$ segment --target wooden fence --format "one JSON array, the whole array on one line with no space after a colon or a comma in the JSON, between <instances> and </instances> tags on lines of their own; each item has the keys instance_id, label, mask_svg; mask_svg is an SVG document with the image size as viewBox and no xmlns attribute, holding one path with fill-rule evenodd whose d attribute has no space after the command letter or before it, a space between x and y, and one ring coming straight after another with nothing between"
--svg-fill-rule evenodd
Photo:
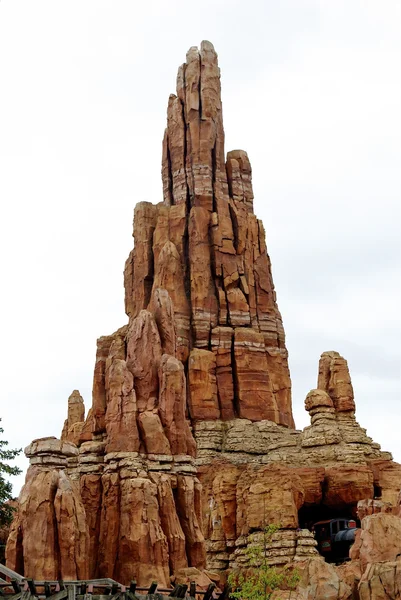
<instances>
[{"instance_id":1,"label":"wooden fence","mask_svg":"<svg viewBox=\"0 0 401 600\"><path fill-rule=\"evenodd\" d=\"M198 589L194 581L189 584L179 584L172 588L159 588L157 582L153 582L149 587L143 587L137 586L136 581L132 580L129 585L124 585L112 579L97 579L81 581L38 581L24 577L0 564L0 596L10 600L40 600L49 598L49 600L166 600L166 596L172 599L203 600L228 600L230 592L228 585L224 587L223 592L217 591L214 582L205 590Z\"/></svg>"}]
</instances>

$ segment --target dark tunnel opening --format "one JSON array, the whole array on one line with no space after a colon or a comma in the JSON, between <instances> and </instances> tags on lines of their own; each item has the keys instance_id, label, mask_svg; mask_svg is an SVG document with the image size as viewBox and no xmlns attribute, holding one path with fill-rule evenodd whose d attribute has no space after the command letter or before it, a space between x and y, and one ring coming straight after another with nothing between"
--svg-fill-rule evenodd
<instances>
[{"instance_id":1,"label":"dark tunnel opening","mask_svg":"<svg viewBox=\"0 0 401 600\"><path fill-rule=\"evenodd\" d=\"M300 529L308 529L314 533L314 536L318 544L317 549L327 562L340 563L349 559L349 551L355 539L356 530L360 527L360 522L356 517L356 506L350 505L340 508L329 507L322 504L304 506L298 511L299 525Z\"/></svg>"}]
</instances>

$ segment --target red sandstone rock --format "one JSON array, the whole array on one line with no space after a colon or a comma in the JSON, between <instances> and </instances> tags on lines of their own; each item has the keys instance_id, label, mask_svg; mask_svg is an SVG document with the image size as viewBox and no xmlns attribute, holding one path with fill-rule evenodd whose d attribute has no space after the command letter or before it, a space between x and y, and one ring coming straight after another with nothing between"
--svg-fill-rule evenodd
<instances>
[{"instance_id":1,"label":"red sandstone rock","mask_svg":"<svg viewBox=\"0 0 401 600\"><path fill-rule=\"evenodd\" d=\"M218 303L215 294L214 282L212 277L210 248L208 234L210 218L210 214L205 208L194 206L191 210L189 218L189 246L191 270L191 294L192 320L195 339L194 342L197 347L208 349L211 330L217 323Z\"/></svg>"},{"instance_id":2,"label":"red sandstone rock","mask_svg":"<svg viewBox=\"0 0 401 600\"><path fill-rule=\"evenodd\" d=\"M2 523L0 526L0 543L1 551L0 557L1 563L5 562L4 558L4 554L7 541L10 535L11 523ZM18 501L14 499L5 502L4 506L11 507L9 508L13 509L12 515L12 519L18 519ZM14 532L14 536L19 534L17 528Z\"/></svg>"},{"instance_id":3,"label":"red sandstone rock","mask_svg":"<svg viewBox=\"0 0 401 600\"><path fill-rule=\"evenodd\" d=\"M128 316L135 318L141 310L146 308L149 302L152 288L153 278L153 266L152 243L153 234L156 224L156 206L148 202L141 202L136 205L134 213L134 227L133 236L135 241L135 245L126 263L124 273L125 299L125 309Z\"/></svg>"},{"instance_id":4,"label":"red sandstone rock","mask_svg":"<svg viewBox=\"0 0 401 600\"><path fill-rule=\"evenodd\" d=\"M307 506L319 505L321 503L323 495L323 487L325 475L325 469L322 467L311 468L305 467L296 470L297 475L300 477L304 491L304 505Z\"/></svg>"},{"instance_id":5,"label":"red sandstone rock","mask_svg":"<svg viewBox=\"0 0 401 600\"><path fill-rule=\"evenodd\" d=\"M188 363L189 395L189 401L190 415L192 419L197 420L206 419L211 420L218 419L220 414L217 395L216 374L216 360L215 355L211 351L199 349L193 349L190 355Z\"/></svg>"},{"instance_id":6,"label":"red sandstone rock","mask_svg":"<svg viewBox=\"0 0 401 600\"><path fill-rule=\"evenodd\" d=\"M64 471L60 471L56 494L54 500L54 509L57 529L60 558L59 567L64 579L86 579L88 576L88 563L87 559L89 548L89 539L85 512L79 492L78 488L71 481ZM36 553L32 548L32 552L37 555L40 552L36 545ZM32 570L33 576L36 572Z\"/></svg>"},{"instance_id":7,"label":"red sandstone rock","mask_svg":"<svg viewBox=\"0 0 401 600\"><path fill-rule=\"evenodd\" d=\"M53 525L55 519L54 506L54 501L57 489L58 477L58 471L38 472L38 467L33 467L27 475L27 480L19 499L20 506L18 517L14 519L11 529L9 542L7 546L6 555L7 566L14 570L18 567L18 557L23 556L23 573L27 576L34 576L38 573L42 574L44 579L57 579L59 570L59 550L56 544L56 531ZM32 516L35 515L35 526L29 529L29 521L33 522ZM39 540L37 531L42 532ZM41 547L39 552L38 541Z\"/></svg>"},{"instance_id":8,"label":"red sandstone rock","mask_svg":"<svg viewBox=\"0 0 401 600\"><path fill-rule=\"evenodd\" d=\"M102 433L105 429L106 396L105 381L105 374L106 362L110 347L113 341L113 336L103 336L97 340L97 350L93 381L92 402L92 412L90 418L92 426L92 431L95 433ZM83 428L86 429L86 423ZM87 418L89 420L89 413Z\"/></svg>"},{"instance_id":9,"label":"red sandstone rock","mask_svg":"<svg viewBox=\"0 0 401 600\"><path fill-rule=\"evenodd\" d=\"M172 356L164 354L161 361L159 373L160 386L159 403L159 412L161 421L166 435L169 441L172 454L187 454L195 456L196 446L185 415L186 405L186 386L184 368L181 362Z\"/></svg>"},{"instance_id":10,"label":"red sandstone rock","mask_svg":"<svg viewBox=\"0 0 401 600\"><path fill-rule=\"evenodd\" d=\"M165 245L170 242L175 246L179 256L182 269L183 278L188 277L187 272L188 266L187 262L185 245L188 225L187 220L187 212L185 204L171 206L160 203L157 206L157 221L153 236L153 256L155 264L158 264L160 253Z\"/></svg>"},{"instance_id":11,"label":"red sandstone rock","mask_svg":"<svg viewBox=\"0 0 401 600\"><path fill-rule=\"evenodd\" d=\"M77 444L79 441L83 426L84 426L85 408L83 399L78 390L74 390L68 399L68 413L67 420L65 421L61 437L62 440L67 440Z\"/></svg>"},{"instance_id":12,"label":"red sandstone rock","mask_svg":"<svg viewBox=\"0 0 401 600\"><path fill-rule=\"evenodd\" d=\"M350 551L350 558L353 560L359 560L362 572L364 572L368 563L371 563L396 560L401 555L401 520L398 516L387 514L383 512L371 515L364 518L361 523L361 529L358 530L355 542Z\"/></svg>"},{"instance_id":13,"label":"red sandstone rock","mask_svg":"<svg viewBox=\"0 0 401 600\"><path fill-rule=\"evenodd\" d=\"M71 400L63 440L36 440L26 449L32 463L6 550L10 566L43 580L61 577L113 577L127 584L133 577L144 586L154 579L167 586L174 571L188 574L188 568L205 568L207 536L208 566L224 572L248 533L262 529L269 523L281 524L278 549L292 560L315 552L310 534L293 531L298 525L298 510L304 505L310 510L322 503L334 509L355 508L358 501L381 491L383 499L396 503L400 472L352 420L355 407L347 362L335 351L321 355L318 389L310 392L305 403L313 424L302 433L282 428L293 428L290 378L283 325L277 302L263 225L253 213L252 169L247 154L240 149L228 153L225 161L219 67L213 45L203 41L200 50L191 47L177 77L177 95L170 95L162 157L163 204L138 203L134 218L134 245L124 271L125 305L130 324L98 340L93 387L93 403L84 424L81 399ZM305 579L296 594L303 600L323 597L346 600L350 594L331 567L321 561L304 564ZM368 532L357 548L362 557L378 549L386 556L385 542L370 543ZM195 455L204 489L196 477ZM228 460L213 462L220 453ZM197 432L198 449L190 427Z\"/></svg>"},{"instance_id":14,"label":"red sandstone rock","mask_svg":"<svg viewBox=\"0 0 401 600\"><path fill-rule=\"evenodd\" d=\"M154 316L161 339L162 349L162 353L175 356L177 343L176 338L176 333L174 317L174 310L171 298L167 290L160 288L155 288L152 295L151 303L149 307Z\"/></svg>"},{"instance_id":15,"label":"red sandstone rock","mask_svg":"<svg viewBox=\"0 0 401 600\"><path fill-rule=\"evenodd\" d=\"M334 407L337 412L354 413L355 410L354 395L348 367L347 362L339 353L331 351L332 352L324 352L321 356L319 365L318 388L327 392L333 400Z\"/></svg>"},{"instance_id":16,"label":"red sandstone rock","mask_svg":"<svg viewBox=\"0 0 401 600\"><path fill-rule=\"evenodd\" d=\"M128 370L126 361L120 358L111 358L109 357L106 362L106 391L107 405L105 418L107 437L107 452L120 451L138 451L140 446L137 424L137 415L138 411L136 398L136 394L134 388L134 379L132 373Z\"/></svg>"},{"instance_id":17,"label":"red sandstone rock","mask_svg":"<svg viewBox=\"0 0 401 600\"><path fill-rule=\"evenodd\" d=\"M12 524L9 541L6 552L7 565L14 570L23 568L23 574L27 577L32 577L50 580L58 579L61 572L65 578L76 579L86 579L88 575L87 555L89 546L89 539L84 509L78 489L65 473L66 458L78 450L72 445L49 437L35 441L25 452L38 462L29 468L24 486L20 494L18 513Z\"/></svg>"},{"instance_id":18,"label":"red sandstone rock","mask_svg":"<svg viewBox=\"0 0 401 600\"><path fill-rule=\"evenodd\" d=\"M156 485L148 479L138 477L123 479L120 483L120 528L118 548L118 560L115 567L114 575L117 580L127 582L131 580L134 572L139 585L149 585L153 580L157 580L162 588L169 584L168 547L165 535L161 527Z\"/></svg>"},{"instance_id":19,"label":"red sandstone rock","mask_svg":"<svg viewBox=\"0 0 401 600\"><path fill-rule=\"evenodd\" d=\"M185 204L187 200L187 185L185 169L185 125L183 115L183 108L181 100L176 96L171 94L169 98L167 116L166 144L168 156L163 160L164 170L163 182L166 190L171 191L170 201L165 204L174 204L178 205ZM165 176L168 182L164 183Z\"/></svg>"},{"instance_id":20,"label":"red sandstone rock","mask_svg":"<svg viewBox=\"0 0 401 600\"><path fill-rule=\"evenodd\" d=\"M172 241L167 241L162 248L155 263L155 267L154 288L163 288L167 290L172 300L175 320L176 342L176 347L177 357L184 361L188 358L189 342L190 309L185 290L184 273L181 259L176 246Z\"/></svg>"},{"instance_id":21,"label":"red sandstone rock","mask_svg":"<svg viewBox=\"0 0 401 600\"><path fill-rule=\"evenodd\" d=\"M359 562L355 561L347 561L339 565L336 565L335 569L338 575L343 582L350 588L353 595L352 598L358 598L358 586L362 575L360 566Z\"/></svg>"},{"instance_id":22,"label":"red sandstone rock","mask_svg":"<svg viewBox=\"0 0 401 600\"><path fill-rule=\"evenodd\" d=\"M242 150L234 150L227 153L227 161L226 163L230 195L236 208L240 209L243 208L245 212L253 213L253 204L252 171L248 156L246 152ZM239 236L244 240L246 236Z\"/></svg>"},{"instance_id":23,"label":"red sandstone rock","mask_svg":"<svg viewBox=\"0 0 401 600\"><path fill-rule=\"evenodd\" d=\"M171 573L175 573L180 569L186 568L188 564L186 552L186 540L177 512L174 499L173 489L177 489L177 478L170 475L153 473L151 478L157 486L159 509L161 526L166 537L169 553L169 565Z\"/></svg>"},{"instance_id":24,"label":"red sandstone rock","mask_svg":"<svg viewBox=\"0 0 401 600\"><path fill-rule=\"evenodd\" d=\"M8 566L12 565L12 568L18 573L24 573L23 539L23 535L21 527L21 522L19 512L19 503L15 501L14 511L12 523L9 525L7 524L2 526L0 530L0 537L2 545L4 544L6 561Z\"/></svg>"},{"instance_id":25,"label":"red sandstone rock","mask_svg":"<svg viewBox=\"0 0 401 600\"><path fill-rule=\"evenodd\" d=\"M304 493L301 479L294 471L283 465L277 464L271 464L258 469L249 466L240 476L237 486L237 534L245 535L252 529L262 529L270 524L275 524L285 529L298 527L298 511L304 500Z\"/></svg>"},{"instance_id":26,"label":"red sandstone rock","mask_svg":"<svg viewBox=\"0 0 401 600\"><path fill-rule=\"evenodd\" d=\"M358 596L359 600L401 600L401 558L394 561L382 562L368 565L362 576L358 589Z\"/></svg>"},{"instance_id":27,"label":"red sandstone rock","mask_svg":"<svg viewBox=\"0 0 401 600\"><path fill-rule=\"evenodd\" d=\"M334 567L320 558L313 558L297 565L298 571L300 572L301 578L297 588L297 592L302 600L352 600L352 591L338 575Z\"/></svg>"},{"instance_id":28,"label":"red sandstone rock","mask_svg":"<svg viewBox=\"0 0 401 600\"><path fill-rule=\"evenodd\" d=\"M198 568L205 568L206 554L203 534L202 530L201 487L199 481L189 476L177 475L177 491L176 504L182 528L185 536L188 561L188 566L194 566Z\"/></svg>"},{"instance_id":29,"label":"red sandstone rock","mask_svg":"<svg viewBox=\"0 0 401 600\"><path fill-rule=\"evenodd\" d=\"M114 577L116 563L118 556L120 523L121 519L120 498L120 480L118 471L110 473L106 473L102 475L102 495L100 523L98 560L99 566L99 577Z\"/></svg>"},{"instance_id":30,"label":"red sandstone rock","mask_svg":"<svg viewBox=\"0 0 401 600\"><path fill-rule=\"evenodd\" d=\"M271 385L278 411L276 419L286 426L293 426L290 393L290 382L281 316L277 307L269 259L266 249L263 227L252 214L253 197L250 161L244 151L238 150L228 153L226 169L225 161L219 75L216 54L210 42L203 42L200 51L192 47L187 55L187 61L179 70L177 81L177 96L170 96L167 128L163 143L163 163L162 167L165 204L181 206L188 199L192 208L189 218L189 259L191 267L191 297L195 343L198 347L207 348L210 330L216 323L216 306L218 305L218 325L250 326L261 332L268 351L266 355L271 381ZM207 246L207 232L208 222L212 236L212 256Z\"/></svg>"},{"instance_id":31,"label":"red sandstone rock","mask_svg":"<svg viewBox=\"0 0 401 600\"><path fill-rule=\"evenodd\" d=\"M278 424L291 428L296 428L292 414L291 393L291 383L287 357L288 355L286 348L267 347L266 350L267 363L273 389L273 392L279 413ZM277 320L278 326L282 322Z\"/></svg>"},{"instance_id":32,"label":"red sandstone rock","mask_svg":"<svg viewBox=\"0 0 401 600\"><path fill-rule=\"evenodd\" d=\"M100 527L102 492L102 482L101 475L97 474L84 474L80 479L80 493L85 512L89 536L88 559L88 578L96 578L98 571L98 567L97 560L99 544Z\"/></svg>"},{"instance_id":33,"label":"red sandstone rock","mask_svg":"<svg viewBox=\"0 0 401 600\"><path fill-rule=\"evenodd\" d=\"M212 330L211 342L212 348L216 358L216 378L220 411L221 420L230 420L235 418L234 395L234 386L232 364L233 335L234 331L231 327L217 327Z\"/></svg>"},{"instance_id":34,"label":"red sandstone rock","mask_svg":"<svg viewBox=\"0 0 401 600\"><path fill-rule=\"evenodd\" d=\"M240 417L255 421L266 419L277 423L279 416L268 371L263 335L251 329L236 328L234 339L235 373Z\"/></svg>"},{"instance_id":35,"label":"red sandstone rock","mask_svg":"<svg viewBox=\"0 0 401 600\"><path fill-rule=\"evenodd\" d=\"M398 495L397 504L393 511L394 514L401 518L401 489L400 492Z\"/></svg>"},{"instance_id":36,"label":"red sandstone rock","mask_svg":"<svg viewBox=\"0 0 401 600\"><path fill-rule=\"evenodd\" d=\"M132 322L129 328L127 336L127 367L134 377L134 385L138 410L140 412L147 410L152 410L157 404L159 383L158 378L158 370L162 354L160 336L153 315L148 311L142 310L136 318Z\"/></svg>"},{"instance_id":37,"label":"red sandstone rock","mask_svg":"<svg viewBox=\"0 0 401 600\"><path fill-rule=\"evenodd\" d=\"M173 582L175 585L180 584L186 584L188 585L193 582L196 584L196 589L206 591L209 585L213 583L206 570L201 571L193 567L188 567L186 568L182 568L174 571Z\"/></svg>"},{"instance_id":38,"label":"red sandstone rock","mask_svg":"<svg viewBox=\"0 0 401 600\"><path fill-rule=\"evenodd\" d=\"M365 499L359 501L357 505L357 515L358 519L362 521L362 519L373 514L377 514L382 512L392 514L393 510L393 507L390 503L375 499Z\"/></svg>"},{"instance_id":39,"label":"red sandstone rock","mask_svg":"<svg viewBox=\"0 0 401 600\"><path fill-rule=\"evenodd\" d=\"M373 472L375 485L382 501L388 502L394 506L397 506L401 485L401 464L387 460L380 460L369 461L369 465Z\"/></svg>"},{"instance_id":40,"label":"red sandstone rock","mask_svg":"<svg viewBox=\"0 0 401 600\"><path fill-rule=\"evenodd\" d=\"M149 411L144 411L139 416L138 421L141 432L141 437L144 442L146 451L149 454L164 454L171 455L171 448L168 440L163 430L159 415L155 412Z\"/></svg>"},{"instance_id":41,"label":"red sandstone rock","mask_svg":"<svg viewBox=\"0 0 401 600\"><path fill-rule=\"evenodd\" d=\"M213 532L216 522L220 524L223 531L225 540L227 541L236 539L236 523L237 501L236 493L238 480L242 471L238 466L223 463L220 467L215 464L211 470L212 477L211 487L208 491L206 484L203 495L204 524L208 539L213 539ZM204 481L202 477L201 481L204 486Z\"/></svg>"},{"instance_id":42,"label":"red sandstone rock","mask_svg":"<svg viewBox=\"0 0 401 600\"><path fill-rule=\"evenodd\" d=\"M325 473L325 489L323 503L327 506L334 507L338 510L350 505L356 505L359 500L373 497L373 475L369 467L362 465L350 465L342 464L326 468Z\"/></svg>"}]
</instances>

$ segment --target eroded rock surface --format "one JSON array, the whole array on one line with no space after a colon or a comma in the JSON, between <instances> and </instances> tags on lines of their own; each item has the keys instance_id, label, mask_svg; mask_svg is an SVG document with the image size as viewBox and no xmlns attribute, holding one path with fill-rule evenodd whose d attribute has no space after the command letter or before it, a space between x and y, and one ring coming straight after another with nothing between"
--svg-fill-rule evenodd
<instances>
[{"instance_id":1,"label":"eroded rock surface","mask_svg":"<svg viewBox=\"0 0 401 600\"><path fill-rule=\"evenodd\" d=\"M79 443L80 436L84 425L85 415L85 410L84 401L78 390L74 390L68 399L68 415L63 428L61 436L61 440L66 440L76 444Z\"/></svg>"},{"instance_id":2,"label":"eroded rock surface","mask_svg":"<svg viewBox=\"0 0 401 600\"><path fill-rule=\"evenodd\" d=\"M18 511L13 521L6 551L7 564L17 572L22 570L26 577L37 577L38 572L47 580L57 580L62 572L64 579L86 579L88 575L88 563L89 537L84 506L79 491L79 486L67 474L68 459L76 456L78 451L75 445L52 438L36 439L25 451L30 460L30 466L27 473L26 481L19 498Z\"/></svg>"},{"instance_id":3,"label":"eroded rock surface","mask_svg":"<svg viewBox=\"0 0 401 600\"><path fill-rule=\"evenodd\" d=\"M200 572L207 567L210 578L225 577L229 568L247 567L247 546L262 543L266 524L279 525L268 545L266 557L270 565L295 564L303 568L296 598L345 600L351 596L349 584L318 556L317 545L301 514L338 510L357 516L357 503L364 524L355 546L359 570L380 555L397 575L395 547L387 547L378 524L390 516L396 533L401 470L356 422L354 394L346 360L333 350L322 354L319 364L317 388L310 391L304 403L312 423L302 431L296 431L292 414L290 377L282 318L279 312L263 225L253 213L252 169L245 151L236 149L225 155L219 68L216 53L210 42L202 42L200 49L192 47L178 72L176 93L169 97L162 157L163 203L140 202L135 206L133 230L134 244L124 270L125 302L128 323L111 335L98 338L91 405L85 420L83 401L78 391L71 393L61 441L54 438L34 441L26 450L31 462L7 546L8 566L36 579L113 577L126 584L134 577L141 586L157 579L162 586L193 575L203 582L211 580ZM381 574L373 569L363 581L375 581ZM379 502L389 510L378 510Z\"/></svg>"}]
</instances>

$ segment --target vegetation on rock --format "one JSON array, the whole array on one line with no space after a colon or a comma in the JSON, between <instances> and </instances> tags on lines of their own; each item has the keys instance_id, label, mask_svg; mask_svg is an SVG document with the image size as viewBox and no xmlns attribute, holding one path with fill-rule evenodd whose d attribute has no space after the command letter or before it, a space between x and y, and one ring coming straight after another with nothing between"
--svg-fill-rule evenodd
<instances>
[{"instance_id":1,"label":"vegetation on rock","mask_svg":"<svg viewBox=\"0 0 401 600\"><path fill-rule=\"evenodd\" d=\"M273 535L280 527L274 523L264 528L262 542L248 545L246 552L249 568L236 570L229 575L228 581L233 590L230 596L237 600L269 600L273 592L279 589L294 590L299 582L300 576L298 570L288 565L284 567L273 566L269 564L267 552L269 544Z\"/></svg>"}]
</instances>

